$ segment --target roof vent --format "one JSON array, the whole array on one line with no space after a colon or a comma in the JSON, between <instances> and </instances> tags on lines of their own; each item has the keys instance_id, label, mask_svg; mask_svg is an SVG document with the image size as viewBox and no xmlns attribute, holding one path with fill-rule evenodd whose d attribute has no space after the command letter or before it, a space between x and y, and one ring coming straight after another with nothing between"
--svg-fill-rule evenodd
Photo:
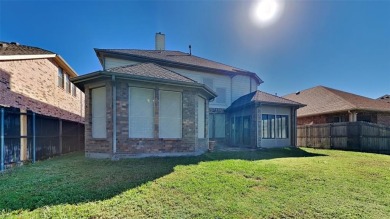
<instances>
[{"instance_id":1,"label":"roof vent","mask_svg":"<svg viewBox=\"0 0 390 219\"><path fill-rule=\"evenodd\" d=\"M189 54L191 57L192 53L192 48L190 44L189 46Z\"/></svg>"},{"instance_id":2,"label":"roof vent","mask_svg":"<svg viewBox=\"0 0 390 219\"><path fill-rule=\"evenodd\" d=\"M17 42L11 42L10 44L18 46L21 45Z\"/></svg>"},{"instance_id":3,"label":"roof vent","mask_svg":"<svg viewBox=\"0 0 390 219\"><path fill-rule=\"evenodd\" d=\"M300 91L298 91L294 94L299 95L300 93Z\"/></svg>"},{"instance_id":4,"label":"roof vent","mask_svg":"<svg viewBox=\"0 0 390 219\"><path fill-rule=\"evenodd\" d=\"M0 48L6 48L7 47L7 43L0 43Z\"/></svg>"},{"instance_id":5,"label":"roof vent","mask_svg":"<svg viewBox=\"0 0 390 219\"><path fill-rule=\"evenodd\" d=\"M165 50L165 34L164 34L160 32L158 32L157 34L156 32L155 39L155 50L161 50L159 51Z\"/></svg>"}]
</instances>

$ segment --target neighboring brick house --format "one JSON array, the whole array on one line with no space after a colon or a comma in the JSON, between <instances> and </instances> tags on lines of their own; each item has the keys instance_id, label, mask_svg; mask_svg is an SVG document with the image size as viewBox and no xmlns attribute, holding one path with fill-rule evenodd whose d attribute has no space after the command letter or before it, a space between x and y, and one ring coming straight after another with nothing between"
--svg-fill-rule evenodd
<instances>
[{"instance_id":1,"label":"neighboring brick house","mask_svg":"<svg viewBox=\"0 0 390 219\"><path fill-rule=\"evenodd\" d=\"M294 146L296 141L295 130L295 113L300 104L261 92L260 97L273 97L262 107L263 99L254 99L257 115L249 118L237 115L245 114L248 105L231 108L231 112L225 110L242 96L255 92L258 93L257 88L263 81L255 73L196 56L191 53L191 47L189 53L165 50L165 34L156 33L156 50L118 49L95 49L96 54L104 70L77 77L72 80L79 88L84 89L86 96L86 148L87 156L102 157L111 157L129 155L150 155L182 153L197 153L205 151L210 140L216 141L221 145L252 147L273 147ZM167 112L169 117L177 116L175 125L161 124L161 119ZM265 141L258 140L255 144L246 144L248 141L235 141L230 135L242 139L261 138ZM253 123L262 124L269 134L265 136L257 135L260 131L258 125L246 126ZM275 134L283 125L275 122L281 115L283 119L284 135L280 136ZM205 110L198 108L200 102L196 101L198 97L204 99ZM170 102L174 103L171 107L180 106L181 110L167 110ZM162 96L162 92L175 91L180 93L175 97L166 93ZM107 120L101 121L97 118L99 114L106 115ZM144 101L151 99L155 101L153 108ZM235 128L230 125L231 115L234 115ZM146 122L137 118L147 115ZM97 124L103 124L99 130L94 130ZM116 103L116 112L113 111L112 102ZM165 106L159 106L163 97ZM141 107L149 107L144 113ZM96 110L104 108L97 106L106 106L103 111ZM203 133L199 134L199 130L207 130ZM198 118L207 118L200 122ZM264 107L264 111L257 110ZM205 116L199 117L200 113ZM174 136L169 138L170 133ZM168 133L168 137L163 136Z\"/></svg>"},{"instance_id":2,"label":"neighboring brick house","mask_svg":"<svg viewBox=\"0 0 390 219\"><path fill-rule=\"evenodd\" d=\"M350 93L322 86L315 87L284 96L286 98L307 105L297 111L298 125L317 124L341 122L347 122L362 121L386 125L390 126L390 103L365 97Z\"/></svg>"},{"instance_id":3,"label":"neighboring brick house","mask_svg":"<svg viewBox=\"0 0 390 219\"><path fill-rule=\"evenodd\" d=\"M84 123L84 94L74 85L70 82L70 78L77 76L77 74L66 62L62 57L54 53L40 48L22 45L15 43L0 42L0 108L6 111L10 109L20 111L20 113L33 112L40 115L57 118L66 121L70 121L80 123ZM20 124L16 121L17 125L22 130L13 130L20 136L27 136L27 116L22 114L20 120ZM22 161L26 159L26 141L21 137L20 150L20 158Z\"/></svg>"}]
</instances>

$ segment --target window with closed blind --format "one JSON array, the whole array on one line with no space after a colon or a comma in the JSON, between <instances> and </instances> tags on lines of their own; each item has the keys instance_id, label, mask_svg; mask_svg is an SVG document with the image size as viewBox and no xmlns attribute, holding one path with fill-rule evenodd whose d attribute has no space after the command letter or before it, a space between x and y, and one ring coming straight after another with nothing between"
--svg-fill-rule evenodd
<instances>
[{"instance_id":1,"label":"window with closed blind","mask_svg":"<svg viewBox=\"0 0 390 219\"><path fill-rule=\"evenodd\" d=\"M95 88L91 90L92 106L92 137L95 138L106 138L106 87L98 87L100 88Z\"/></svg>"},{"instance_id":2,"label":"window with closed blind","mask_svg":"<svg viewBox=\"0 0 390 219\"><path fill-rule=\"evenodd\" d=\"M154 136L154 90L145 88L130 87L129 90L129 138L153 138Z\"/></svg>"},{"instance_id":3,"label":"window with closed blind","mask_svg":"<svg viewBox=\"0 0 390 219\"><path fill-rule=\"evenodd\" d=\"M182 95L180 92L168 91L160 91L159 110L159 138L182 138Z\"/></svg>"}]
</instances>

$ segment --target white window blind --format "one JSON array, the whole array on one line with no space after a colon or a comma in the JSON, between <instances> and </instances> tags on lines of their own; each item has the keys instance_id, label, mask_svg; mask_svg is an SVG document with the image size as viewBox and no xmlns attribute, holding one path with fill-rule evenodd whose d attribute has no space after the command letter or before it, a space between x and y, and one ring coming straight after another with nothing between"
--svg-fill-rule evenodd
<instances>
[{"instance_id":1,"label":"white window blind","mask_svg":"<svg viewBox=\"0 0 390 219\"><path fill-rule=\"evenodd\" d=\"M197 109L198 115L198 138L205 138L205 99L202 98L198 96L198 111Z\"/></svg>"},{"instance_id":2,"label":"white window blind","mask_svg":"<svg viewBox=\"0 0 390 219\"><path fill-rule=\"evenodd\" d=\"M91 90L92 102L92 137L95 138L106 138L106 87L102 87L98 88L95 88Z\"/></svg>"},{"instance_id":3,"label":"white window blind","mask_svg":"<svg viewBox=\"0 0 390 219\"><path fill-rule=\"evenodd\" d=\"M159 112L159 138L182 138L182 96L180 92L164 91L160 91Z\"/></svg>"},{"instance_id":4,"label":"white window blind","mask_svg":"<svg viewBox=\"0 0 390 219\"><path fill-rule=\"evenodd\" d=\"M154 128L154 90L152 89L131 87L129 90L129 138L154 138L153 126Z\"/></svg>"}]
</instances>

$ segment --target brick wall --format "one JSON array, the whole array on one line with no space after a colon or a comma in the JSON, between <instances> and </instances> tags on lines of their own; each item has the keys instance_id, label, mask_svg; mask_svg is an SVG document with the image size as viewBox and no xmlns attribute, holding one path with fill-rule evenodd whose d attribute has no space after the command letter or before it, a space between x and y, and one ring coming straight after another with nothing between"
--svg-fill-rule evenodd
<instances>
[{"instance_id":1,"label":"brick wall","mask_svg":"<svg viewBox=\"0 0 390 219\"><path fill-rule=\"evenodd\" d=\"M198 90L187 88L182 89L182 139L162 139L158 137L158 130L164 127L159 127L159 87L155 85L154 115L154 138L150 139L146 138L129 138L129 102L128 81L117 80L116 84L117 98L116 104L117 108L116 119L117 117L117 141L116 145L117 150L117 154L121 155L125 154L129 155L146 154L172 153L189 152L198 152L207 150L208 146L207 117L206 115L206 139L197 139L197 100ZM92 115L90 89L90 85L85 86L86 110L86 123L85 127L86 151L87 156L96 156L90 154L106 154L108 158L113 155L112 146L112 132L113 128L112 123L112 87L111 82L105 82L106 89L107 119L107 139L92 139L92 124L91 119ZM208 108L208 104L206 104L206 109ZM150 84L147 86L150 88ZM137 86L142 86L141 84Z\"/></svg>"},{"instance_id":2,"label":"brick wall","mask_svg":"<svg viewBox=\"0 0 390 219\"><path fill-rule=\"evenodd\" d=\"M54 61L47 59L35 59L31 60L0 61L0 105L9 106L26 110L30 110L37 113L72 121L80 122L84 122L84 95L80 90L76 88L77 97L75 97L65 91L57 86L57 80L58 68Z\"/></svg>"}]
</instances>

